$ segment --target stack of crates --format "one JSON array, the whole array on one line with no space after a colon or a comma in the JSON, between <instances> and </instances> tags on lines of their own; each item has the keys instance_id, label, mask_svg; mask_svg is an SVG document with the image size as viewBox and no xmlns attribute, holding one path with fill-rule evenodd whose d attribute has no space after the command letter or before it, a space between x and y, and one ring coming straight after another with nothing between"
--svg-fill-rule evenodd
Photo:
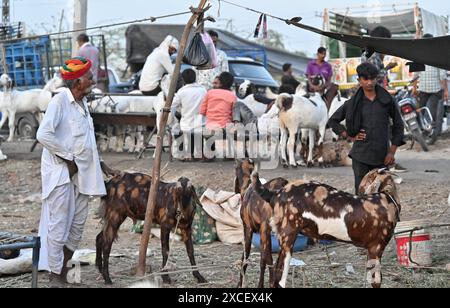
<instances>
[{"instance_id":1,"label":"stack of crates","mask_svg":"<svg viewBox=\"0 0 450 308\"><path fill-rule=\"evenodd\" d=\"M14 80L16 87L25 89L41 87L45 84L44 71L43 71L46 60L46 56L48 52L50 42L49 37L43 37L36 39L19 41L7 44L5 44L5 51L6 55L5 59L8 67L8 72L11 78ZM3 67L0 67L0 71L2 71Z\"/></svg>"}]
</instances>

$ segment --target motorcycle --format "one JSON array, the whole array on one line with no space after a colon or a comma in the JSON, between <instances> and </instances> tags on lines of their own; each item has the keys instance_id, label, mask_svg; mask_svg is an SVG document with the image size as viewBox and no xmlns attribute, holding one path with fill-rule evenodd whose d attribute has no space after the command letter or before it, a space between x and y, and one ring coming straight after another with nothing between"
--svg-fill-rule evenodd
<instances>
[{"instance_id":1,"label":"motorcycle","mask_svg":"<svg viewBox=\"0 0 450 308\"><path fill-rule=\"evenodd\" d=\"M406 87L396 94L395 100L400 110L405 126L406 136L419 143L425 152L429 152L428 142L432 140L434 132L433 124L433 117L428 107L418 108L418 104L417 100L412 93L413 92ZM416 78L410 83L412 84L418 79Z\"/></svg>"}]
</instances>

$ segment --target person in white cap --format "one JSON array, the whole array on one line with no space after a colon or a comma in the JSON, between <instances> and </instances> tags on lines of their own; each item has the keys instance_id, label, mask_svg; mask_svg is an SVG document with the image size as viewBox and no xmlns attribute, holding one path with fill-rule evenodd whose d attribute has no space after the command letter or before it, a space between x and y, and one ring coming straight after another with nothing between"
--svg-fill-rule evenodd
<instances>
[{"instance_id":1,"label":"person in white cap","mask_svg":"<svg viewBox=\"0 0 450 308\"><path fill-rule=\"evenodd\" d=\"M179 43L177 39L169 35L165 39L158 48L157 48L151 53L147 59L143 69L141 79L139 85L140 91L147 96L156 96L162 91L160 84L163 77L166 74L172 75L174 70L174 66L171 60L171 56L176 53L179 47Z\"/></svg>"}]
</instances>

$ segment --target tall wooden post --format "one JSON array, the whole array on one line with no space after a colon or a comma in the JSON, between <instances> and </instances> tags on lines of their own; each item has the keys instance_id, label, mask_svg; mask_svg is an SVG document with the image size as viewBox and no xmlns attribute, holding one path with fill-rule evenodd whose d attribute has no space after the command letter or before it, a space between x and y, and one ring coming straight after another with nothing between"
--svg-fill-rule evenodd
<instances>
[{"instance_id":1,"label":"tall wooden post","mask_svg":"<svg viewBox=\"0 0 450 308\"><path fill-rule=\"evenodd\" d=\"M85 29L87 26L88 1L89 0L74 0L74 12L73 29L74 31L82 29ZM77 46L77 42L76 40L78 36L83 32L81 31L77 31L72 34L72 56L76 56L78 47Z\"/></svg>"},{"instance_id":2,"label":"tall wooden post","mask_svg":"<svg viewBox=\"0 0 450 308\"><path fill-rule=\"evenodd\" d=\"M168 114L167 110L170 110L175 94L177 82L180 74L181 64L189 35L193 26L200 14L196 12L192 16L185 27L180 43L174 73L171 82L169 92L164 109L165 111L160 121L160 131L158 132L156 148L156 154L153 166L151 187L148 200L143 234L141 238L141 243L139 255L139 261L137 269L137 276L141 277L145 275L146 265L146 258L152 224L154 216L154 211L156 203L157 194L160 182L160 176L162 152L166 125L168 120ZM198 10L203 10L208 0L201 0L198 6Z\"/></svg>"}]
</instances>

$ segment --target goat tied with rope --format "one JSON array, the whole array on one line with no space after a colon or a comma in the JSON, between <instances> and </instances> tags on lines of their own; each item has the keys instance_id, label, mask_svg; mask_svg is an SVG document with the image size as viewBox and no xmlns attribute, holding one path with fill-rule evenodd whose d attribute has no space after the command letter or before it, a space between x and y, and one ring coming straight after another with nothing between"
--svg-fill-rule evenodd
<instances>
[{"instance_id":1,"label":"goat tied with rope","mask_svg":"<svg viewBox=\"0 0 450 308\"><path fill-rule=\"evenodd\" d=\"M274 215L271 224L272 228L277 234L282 248L277 262L272 283L273 287L285 287L289 271L289 267L294 243L299 233L317 240L333 240L352 244L358 247L368 249L368 269L373 288L380 288L382 283L381 264L381 259L386 248L393 236L400 217L401 208L395 181L393 175L383 170L376 170L369 173L364 179L361 185L361 196L352 195L333 188L327 185L314 182L300 181L290 183L281 190L277 192L270 191L260 184L258 173L254 173L252 180L252 185L257 193L274 208Z\"/></svg>"},{"instance_id":2,"label":"goat tied with rope","mask_svg":"<svg viewBox=\"0 0 450 308\"><path fill-rule=\"evenodd\" d=\"M144 220L147 207L147 202L152 180L150 176L138 173L123 173L114 177L106 183L107 195L102 198L102 209L103 229L98 235L96 241L97 256L96 265L108 285L112 283L109 271L109 258L113 242L117 239L119 228L128 217L134 220ZM154 212L153 223L161 225L161 240L163 259L163 272L167 272L166 268L168 263L170 247L169 243L171 230L178 229L181 233L182 239L185 244L191 265L196 267L192 237L192 225L197 204L200 204L194 187L188 179L183 177L174 183L161 182L158 190L156 206ZM197 270L193 270L193 274L199 283L206 283L205 279ZM162 276L164 282L170 284L171 280L167 274Z\"/></svg>"}]
</instances>

